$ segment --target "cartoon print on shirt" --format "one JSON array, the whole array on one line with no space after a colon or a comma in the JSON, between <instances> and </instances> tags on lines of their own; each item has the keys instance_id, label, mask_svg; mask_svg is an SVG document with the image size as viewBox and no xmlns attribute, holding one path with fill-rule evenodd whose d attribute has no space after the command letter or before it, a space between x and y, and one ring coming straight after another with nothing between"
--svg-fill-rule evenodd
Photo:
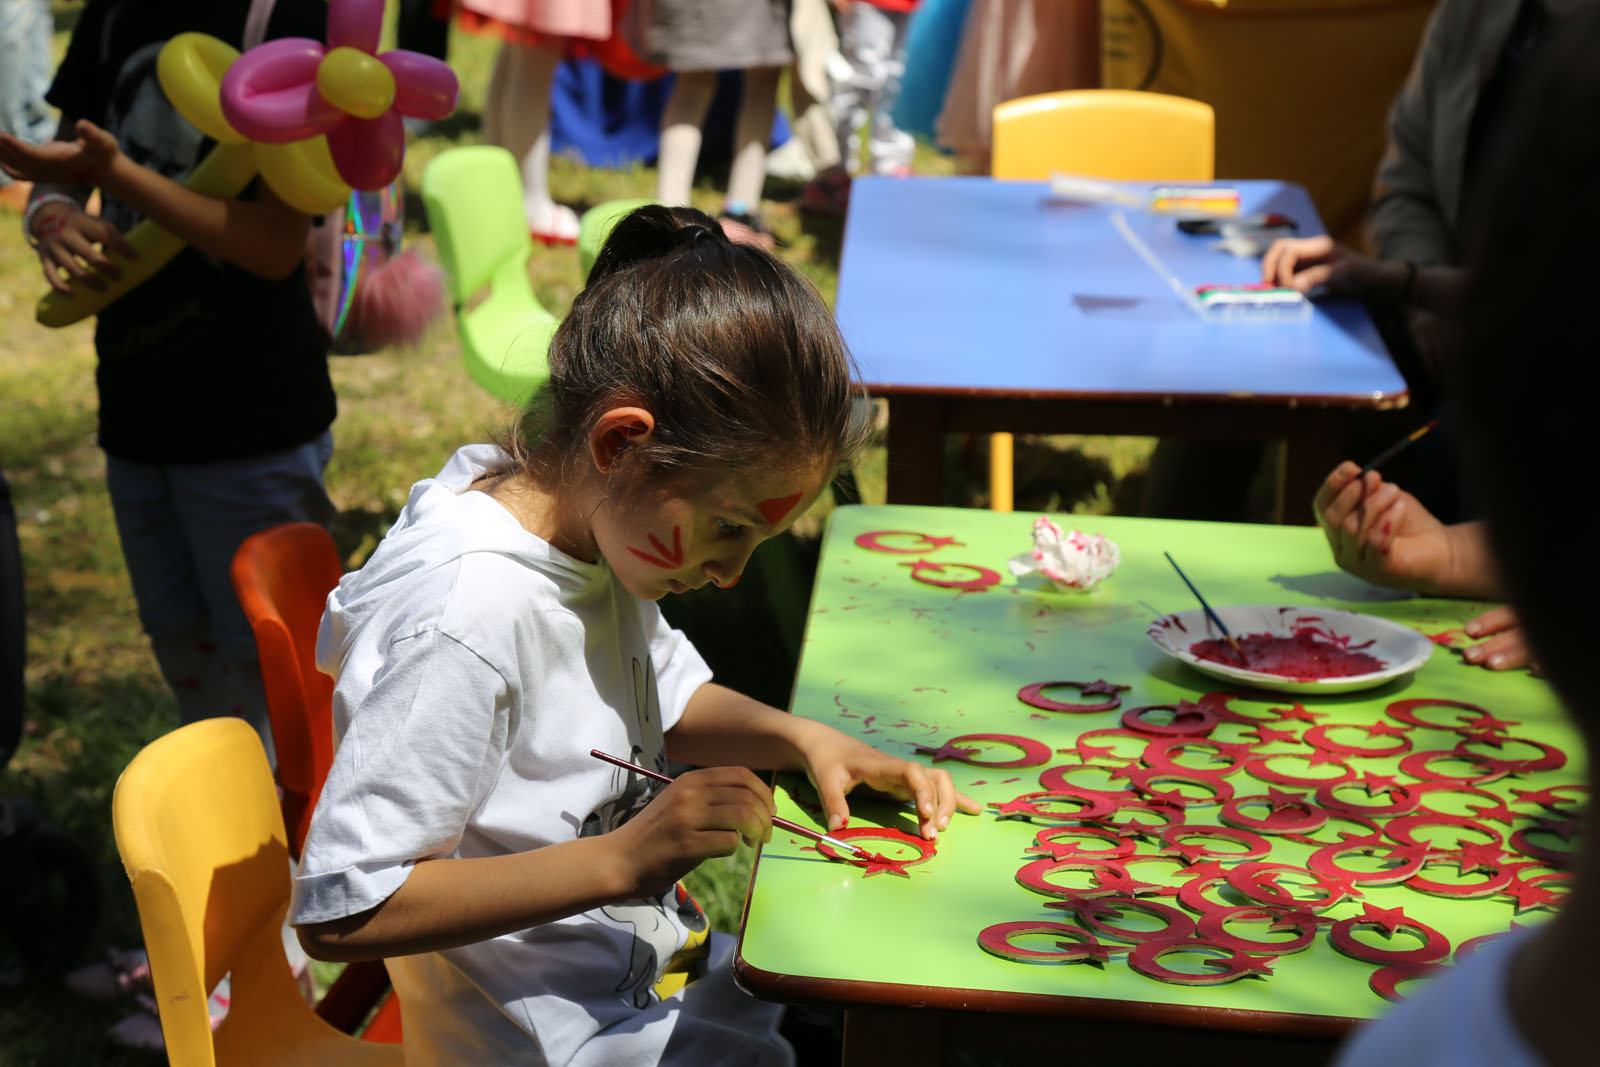
<instances>
[{"instance_id":1,"label":"cartoon print on shirt","mask_svg":"<svg viewBox=\"0 0 1600 1067\"><path fill-rule=\"evenodd\" d=\"M636 1008L644 1008L664 994L659 987L668 968L678 965L687 955L703 954L708 934L708 919L681 886L675 886L656 898L645 898L604 906L598 910L616 923L633 929L627 969L614 989ZM655 751L647 752L638 742L630 746L629 760L665 772L666 760L661 744L659 698L652 662L634 659L632 669L636 723L630 731L640 741L654 743ZM614 773L624 778L620 794L583 819L580 838L612 832L645 807L662 785L629 770L618 768Z\"/></svg>"}]
</instances>

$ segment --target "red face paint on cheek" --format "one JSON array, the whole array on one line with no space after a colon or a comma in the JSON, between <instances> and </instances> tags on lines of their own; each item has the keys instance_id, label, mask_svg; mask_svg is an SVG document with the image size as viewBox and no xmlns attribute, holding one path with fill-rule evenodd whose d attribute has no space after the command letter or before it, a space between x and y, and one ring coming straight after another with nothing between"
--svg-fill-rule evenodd
<instances>
[{"instance_id":1,"label":"red face paint on cheek","mask_svg":"<svg viewBox=\"0 0 1600 1067\"><path fill-rule=\"evenodd\" d=\"M765 521L770 525L776 526L794 507L804 494L797 492L789 496L764 500L755 505Z\"/></svg>"},{"instance_id":2,"label":"red face paint on cheek","mask_svg":"<svg viewBox=\"0 0 1600 1067\"><path fill-rule=\"evenodd\" d=\"M648 539L655 553L648 553L631 545L627 546L629 552L648 563L666 569L676 569L682 566L685 558L682 548L680 527L674 526L672 535L673 543L670 551L653 533L649 535Z\"/></svg>"}]
</instances>

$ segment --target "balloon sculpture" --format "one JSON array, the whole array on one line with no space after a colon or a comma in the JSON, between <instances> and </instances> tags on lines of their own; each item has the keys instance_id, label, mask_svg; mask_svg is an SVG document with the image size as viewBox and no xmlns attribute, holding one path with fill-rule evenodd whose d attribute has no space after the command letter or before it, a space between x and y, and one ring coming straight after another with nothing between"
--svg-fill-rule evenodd
<instances>
[{"instance_id":1,"label":"balloon sculpture","mask_svg":"<svg viewBox=\"0 0 1600 1067\"><path fill-rule=\"evenodd\" d=\"M183 117L218 144L183 183L193 191L219 198L234 198L257 173L285 203L309 215L320 215L344 206L353 190L380 190L400 173L405 147L404 117L440 120L455 110L459 82L447 63L405 49L377 53L385 0L330 0L325 45L305 37L271 40L241 54L220 39L196 32L172 37L158 56L157 75L164 91ZM151 276L181 250L183 242L148 219L132 229L126 238L140 256L123 266L122 278L99 293L81 286L68 296L53 291L40 300L35 317L46 326L65 326L97 312Z\"/></svg>"}]
</instances>

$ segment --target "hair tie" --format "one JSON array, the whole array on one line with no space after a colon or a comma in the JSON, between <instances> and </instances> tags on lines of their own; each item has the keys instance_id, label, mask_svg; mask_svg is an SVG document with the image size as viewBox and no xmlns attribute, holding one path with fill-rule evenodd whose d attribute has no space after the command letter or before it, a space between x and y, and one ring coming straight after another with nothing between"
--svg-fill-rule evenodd
<instances>
[{"instance_id":1,"label":"hair tie","mask_svg":"<svg viewBox=\"0 0 1600 1067\"><path fill-rule=\"evenodd\" d=\"M702 224L692 223L680 227L672 233L672 246L693 248L702 240L715 238L711 230Z\"/></svg>"}]
</instances>

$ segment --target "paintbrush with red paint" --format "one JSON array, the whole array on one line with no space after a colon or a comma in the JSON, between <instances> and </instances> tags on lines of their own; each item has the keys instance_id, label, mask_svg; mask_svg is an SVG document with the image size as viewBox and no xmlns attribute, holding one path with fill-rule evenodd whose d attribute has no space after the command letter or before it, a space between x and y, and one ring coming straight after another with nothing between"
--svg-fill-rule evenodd
<instances>
[{"instance_id":1,"label":"paintbrush with red paint","mask_svg":"<svg viewBox=\"0 0 1600 1067\"><path fill-rule=\"evenodd\" d=\"M1207 616L1220 630L1227 644L1243 664L1249 664L1239 647L1236 640L1226 626L1169 553L1164 552L1164 556L1197 599Z\"/></svg>"},{"instance_id":2,"label":"paintbrush with red paint","mask_svg":"<svg viewBox=\"0 0 1600 1067\"><path fill-rule=\"evenodd\" d=\"M774 816L771 821L775 827L827 844L836 850L864 861L882 860L882 857L865 849L783 818ZM622 768L629 769L664 784L672 783L674 778L596 749L591 749L591 756Z\"/></svg>"}]
</instances>

